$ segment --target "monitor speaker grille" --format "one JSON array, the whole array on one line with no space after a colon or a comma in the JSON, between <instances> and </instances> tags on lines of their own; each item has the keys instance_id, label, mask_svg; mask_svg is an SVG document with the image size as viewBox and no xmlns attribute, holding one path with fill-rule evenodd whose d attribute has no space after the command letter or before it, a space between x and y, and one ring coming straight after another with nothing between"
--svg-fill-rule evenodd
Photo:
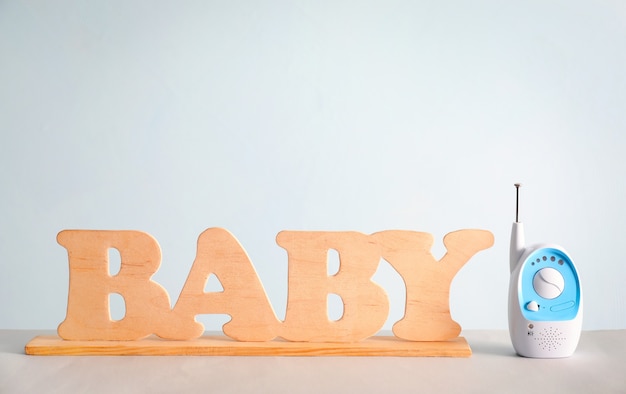
<instances>
[{"instance_id":1,"label":"monitor speaker grille","mask_svg":"<svg viewBox=\"0 0 626 394\"><path fill-rule=\"evenodd\" d=\"M543 350L548 351L554 351L561 347L566 340L566 338L560 330L552 327L548 327L537 333L538 334L533 337L539 347Z\"/></svg>"}]
</instances>

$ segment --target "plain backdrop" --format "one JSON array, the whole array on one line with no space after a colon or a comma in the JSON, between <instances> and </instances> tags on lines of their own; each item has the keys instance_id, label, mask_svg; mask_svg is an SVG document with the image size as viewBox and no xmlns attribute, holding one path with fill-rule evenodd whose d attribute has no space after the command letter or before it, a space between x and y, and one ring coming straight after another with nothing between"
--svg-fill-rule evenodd
<instances>
[{"instance_id":1,"label":"plain backdrop","mask_svg":"<svg viewBox=\"0 0 626 394\"><path fill-rule=\"evenodd\" d=\"M197 236L208 227L223 227L234 233L248 253L279 317L284 317L287 292L287 253L274 242L279 230L352 230L368 233L390 229L425 231L435 235L434 256L443 256L442 236L462 228L488 229L495 235L495 246L474 256L453 280L450 300L452 317L465 328L507 328L508 241L515 210L515 182L522 182L520 213L528 241L557 243L568 249L579 269L585 298L584 330L626 328L626 265L624 261L626 110L626 4L622 1L109 1L38 1L0 1L0 328L54 329L65 317L68 283L67 253L54 239L62 229L135 229L151 233L160 243L164 260L154 279L165 287L175 303L195 256ZM387 290L392 308L385 330L403 316L404 290L400 276L383 261L374 279ZM198 316L208 330L217 330L229 318L222 316ZM123 314L123 303L112 301L112 314ZM340 305L330 302L330 313L336 315Z\"/></svg>"}]
</instances>

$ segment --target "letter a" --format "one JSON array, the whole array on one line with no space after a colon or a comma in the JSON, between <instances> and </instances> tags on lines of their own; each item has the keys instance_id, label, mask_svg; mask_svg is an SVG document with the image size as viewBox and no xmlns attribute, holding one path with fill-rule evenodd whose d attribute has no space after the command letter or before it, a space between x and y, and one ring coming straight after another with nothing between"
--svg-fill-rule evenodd
<instances>
[{"instance_id":1,"label":"letter a","mask_svg":"<svg viewBox=\"0 0 626 394\"><path fill-rule=\"evenodd\" d=\"M229 314L232 319L223 326L224 334L239 341L265 341L273 339L276 335L277 319L255 270L245 251L231 233L222 228L211 228L206 230L199 236L197 254L189 275L172 313L173 320L167 334L159 334L169 339L188 340L201 336L204 331L204 325L193 320L196 314ZM205 283L212 272L222 283L223 292L204 293Z\"/></svg>"}]
</instances>

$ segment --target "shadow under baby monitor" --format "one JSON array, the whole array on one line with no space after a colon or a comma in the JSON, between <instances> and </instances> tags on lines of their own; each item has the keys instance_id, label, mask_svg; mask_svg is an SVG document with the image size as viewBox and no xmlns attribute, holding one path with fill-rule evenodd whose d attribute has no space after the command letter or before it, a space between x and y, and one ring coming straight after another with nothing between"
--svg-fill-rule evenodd
<instances>
[{"instance_id":1,"label":"shadow under baby monitor","mask_svg":"<svg viewBox=\"0 0 626 394\"><path fill-rule=\"evenodd\" d=\"M510 267L511 273L509 291L509 331L513 346L520 356L536 358L558 358L567 357L573 354L579 341L582 325L583 303L579 275L568 253L561 247L551 244L541 244L525 247L523 223L518 221L520 184L516 184L516 217L512 227L510 249Z\"/></svg>"}]
</instances>

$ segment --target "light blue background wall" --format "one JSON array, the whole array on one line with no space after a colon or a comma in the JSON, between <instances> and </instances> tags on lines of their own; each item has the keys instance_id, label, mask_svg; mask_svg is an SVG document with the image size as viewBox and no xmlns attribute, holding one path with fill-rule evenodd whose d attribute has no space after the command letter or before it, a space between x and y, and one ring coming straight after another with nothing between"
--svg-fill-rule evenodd
<instances>
[{"instance_id":1,"label":"light blue background wall","mask_svg":"<svg viewBox=\"0 0 626 394\"><path fill-rule=\"evenodd\" d=\"M441 239L445 233L466 227L492 230L496 246L474 257L454 279L451 297L452 316L465 328L506 328L508 279L508 237L514 214L514 182L523 182L521 212L529 242L547 241L565 245L578 265L585 289L585 329L626 328L624 242L626 183L624 178L626 138L626 7L623 1L431 1L131 1L33 1L1 1L0 6L0 210L0 328L55 328L65 316L68 279L67 252L54 241L58 231L69 228L136 229L151 233L161 244L164 262L155 277L176 300L195 255L195 239L208 226L229 228L248 251L279 317L285 313L287 255L273 240L280 230L355 230L367 233L388 229L411 229L433 233L437 241L432 251L439 258L444 252ZM388 328L403 315L402 280L385 264L374 279L386 287L392 301ZM201 317L208 329L218 329L225 319Z\"/></svg>"}]
</instances>

